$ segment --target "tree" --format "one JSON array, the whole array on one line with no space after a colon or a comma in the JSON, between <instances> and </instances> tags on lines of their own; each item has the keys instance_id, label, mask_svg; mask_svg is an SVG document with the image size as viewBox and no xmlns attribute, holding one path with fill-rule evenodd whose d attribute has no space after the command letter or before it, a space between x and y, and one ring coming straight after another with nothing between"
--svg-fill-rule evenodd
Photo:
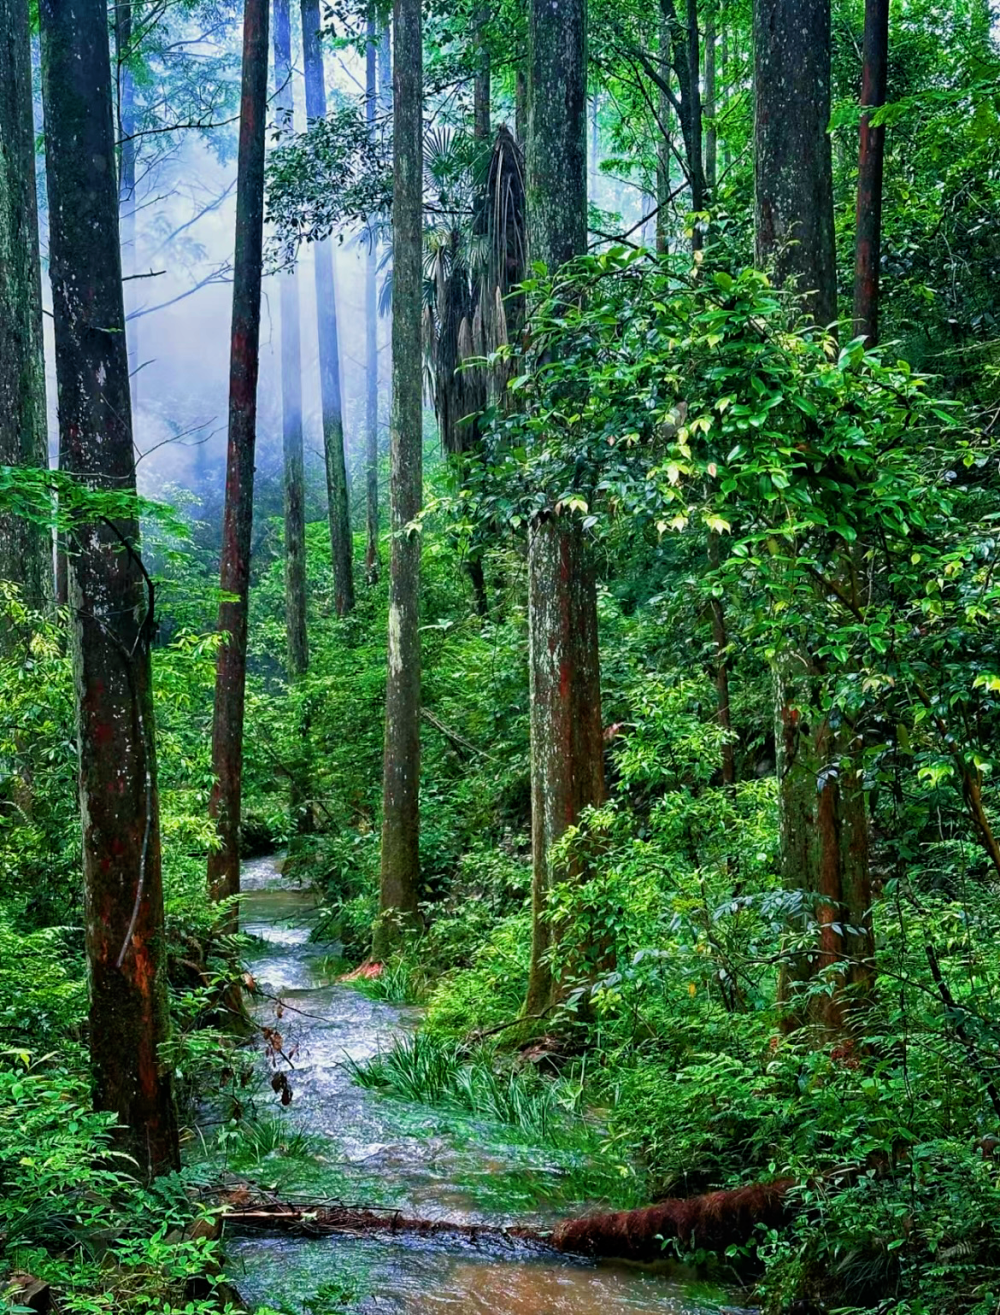
<instances>
[{"instance_id":1,"label":"tree","mask_svg":"<svg viewBox=\"0 0 1000 1315\"><path fill-rule=\"evenodd\" d=\"M284 468L285 569L286 631L289 675L294 677L302 674L308 667L308 644L306 614L305 496L302 421L302 394L300 344L300 314L297 270L293 268L280 274L282 432ZM294 101L292 79L290 0L273 0L275 102L282 129L292 131L294 126Z\"/></svg>"},{"instance_id":2,"label":"tree","mask_svg":"<svg viewBox=\"0 0 1000 1315\"><path fill-rule=\"evenodd\" d=\"M120 254L107 11L103 0L43 0L40 11L51 266L62 471L123 500L111 515L94 515L72 535L67 556L79 758L79 790L83 829L86 940L90 981L89 1033L96 1108L115 1112L120 1126L116 1136L144 1179L180 1166L170 1068L162 1063L157 1050L169 1034L150 652L155 629L154 588L141 559L137 515L128 509L135 480Z\"/></svg>"},{"instance_id":3,"label":"tree","mask_svg":"<svg viewBox=\"0 0 1000 1315\"><path fill-rule=\"evenodd\" d=\"M832 169L828 128L830 109L830 0L755 0L753 12L755 117L754 144L755 231L757 264L773 268L777 283L794 280L809 312L820 325L832 324L837 314Z\"/></svg>"},{"instance_id":4,"label":"tree","mask_svg":"<svg viewBox=\"0 0 1000 1315\"><path fill-rule=\"evenodd\" d=\"M47 467L47 446L40 273L31 78L31 57L27 0L0 0L0 465ZM0 578L18 583L25 603L34 608L41 607L50 591L51 553L47 532L29 520L0 513Z\"/></svg>"},{"instance_id":5,"label":"tree","mask_svg":"<svg viewBox=\"0 0 1000 1315\"><path fill-rule=\"evenodd\" d=\"M420 715L421 687L419 613L420 536L413 525L422 503L422 182L423 178L422 113L422 28L420 0L395 0L393 25L394 43L392 406L390 445L390 528L388 655L380 874L380 914L374 937L374 955L384 957L401 926L417 918L420 874L419 845Z\"/></svg>"},{"instance_id":6,"label":"tree","mask_svg":"<svg viewBox=\"0 0 1000 1315\"><path fill-rule=\"evenodd\" d=\"M365 276L366 391L366 551L365 560L366 576L370 584L377 582L379 567L378 538L378 383L377 245L375 225L371 221L368 225ZM370 134L374 140L378 96L377 77L378 47L374 11L369 9L366 28L366 77L365 110Z\"/></svg>"},{"instance_id":7,"label":"tree","mask_svg":"<svg viewBox=\"0 0 1000 1315\"><path fill-rule=\"evenodd\" d=\"M341 377L335 279L332 248L328 241L316 244L314 257L324 442L336 611L341 617L353 610L355 603L352 564L352 542L344 442ZM302 0L301 9L307 117L312 122L326 116L326 96L320 31L319 0Z\"/></svg>"},{"instance_id":8,"label":"tree","mask_svg":"<svg viewBox=\"0 0 1000 1315\"><path fill-rule=\"evenodd\" d=\"M788 1025L809 1021L837 1031L846 1023L844 985L863 992L871 978L870 886L867 819L856 745L849 718L831 697L824 662L815 656L815 642L781 650L775 662L777 760L781 857L786 888L801 895L806 925L815 925L818 944L799 955L783 974L782 993L789 1004ZM830 0L755 0L753 21L755 61L755 190L757 254L760 264L773 264L778 280L794 279L809 314L823 326L837 316L831 154L827 128L830 110ZM840 553L844 591L857 589L857 560ZM836 989L804 990L831 972Z\"/></svg>"},{"instance_id":9,"label":"tree","mask_svg":"<svg viewBox=\"0 0 1000 1315\"><path fill-rule=\"evenodd\" d=\"M881 249L882 193L885 143L885 126L871 126L869 110L885 104L886 91L889 14L889 0L866 0L865 11L859 157L853 318L855 336L864 336L871 347L878 341L879 293Z\"/></svg>"},{"instance_id":10,"label":"tree","mask_svg":"<svg viewBox=\"0 0 1000 1315\"><path fill-rule=\"evenodd\" d=\"M268 0L245 0L244 20L230 367L227 468L219 585L224 596L219 609L218 628L223 637L218 653L212 743L214 781L209 811L218 828L218 847L210 852L208 864L209 893L216 900L239 892L239 852L248 613L256 423L263 237L264 168L268 49Z\"/></svg>"},{"instance_id":11,"label":"tree","mask_svg":"<svg viewBox=\"0 0 1000 1315\"><path fill-rule=\"evenodd\" d=\"M536 514L529 530L528 588L529 664L531 695L532 888L533 925L531 963L525 1013L536 1014L552 1005L560 993L547 960L553 933L545 911L553 879L551 848L589 805L599 804L604 796L600 677L595 576L581 525L551 506ZM526 170L529 256L554 271L587 249L586 57L586 0L531 0L528 72L529 113Z\"/></svg>"}]
</instances>

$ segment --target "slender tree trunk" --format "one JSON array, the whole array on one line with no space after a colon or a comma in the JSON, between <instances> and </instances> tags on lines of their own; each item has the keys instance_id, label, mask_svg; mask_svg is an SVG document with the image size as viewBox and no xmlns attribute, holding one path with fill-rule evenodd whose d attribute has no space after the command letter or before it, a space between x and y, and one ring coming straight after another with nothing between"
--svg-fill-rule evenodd
<instances>
[{"instance_id":1,"label":"slender tree trunk","mask_svg":"<svg viewBox=\"0 0 1000 1315\"><path fill-rule=\"evenodd\" d=\"M382 433L388 429L391 406L391 387L392 345L391 316L380 317L382 326L379 336L378 369L381 422ZM377 64L379 91L379 112L387 120L391 121L393 112L393 89L391 23L387 23L381 33ZM392 260L390 252L388 263L383 270L383 277L387 277L391 270Z\"/></svg>"},{"instance_id":2,"label":"slender tree trunk","mask_svg":"<svg viewBox=\"0 0 1000 1315\"><path fill-rule=\"evenodd\" d=\"M761 267L772 266L778 284L793 280L805 298L808 313L822 326L836 319L836 284L831 152L828 128L830 112L830 0L753 0L755 116L755 223L757 262Z\"/></svg>"},{"instance_id":3,"label":"slender tree trunk","mask_svg":"<svg viewBox=\"0 0 1000 1315\"><path fill-rule=\"evenodd\" d=\"M227 467L220 578L221 590L233 600L220 603L218 627L225 636L218 653L212 745L214 781L209 812L217 825L219 847L210 853L208 865L209 894L215 900L239 893L240 828L247 637L259 351L268 47L268 0L246 0L244 12L241 107L237 175L237 194L230 374Z\"/></svg>"},{"instance_id":4,"label":"slender tree trunk","mask_svg":"<svg viewBox=\"0 0 1000 1315\"><path fill-rule=\"evenodd\" d=\"M723 604L720 597L712 596L710 606L713 641L715 648L715 679L717 702L717 720L726 737L722 750L722 784L731 790L736 784L735 749L732 738L731 706L729 687L729 658L727 629ZM717 571L720 564L720 546L718 532L709 531L708 555L709 563L713 571Z\"/></svg>"},{"instance_id":5,"label":"slender tree trunk","mask_svg":"<svg viewBox=\"0 0 1000 1315\"><path fill-rule=\"evenodd\" d=\"M533 929L531 963L525 1013L534 1015L554 1003L561 992L547 960L553 931L544 913L553 881L550 850L585 807L604 799L600 679L595 578L581 526L547 511L536 518L529 532L529 667L531 690L531 746L533 869ZM526 167L529 253L553 271L586 250L587 226L586 75L586 0L532 0L530 10L529 119Z\"/></svg>"},{"instance_id":6,"label":"slender tree trunk","mask_svg":"<svg viewBox=\"0 0 1000 1315\"><path fill-rule=\"evenodd\" d=\"M706 187L709 198L713 198L717 182L717 132L715 124L716 111L716 16L714 0L709 0L709 11L706 17L704 51L704 112L709 122L704 133L705 149L705 175Z\"/></svg>"},{"instance_id":7,"label":"slender tree trunk","mask_svg":"<svg viewBox=\"0 0 1000 1315\"><path fill-rule=\"evenodd\" d=\"M137 518L127 515L114 522L100 518L74 532L69 567L69 597L80 765L79 788L82 818L86 940L90 981L89 1033L96 1108L116 1113L120 1126L115 1136L145 1179L180 1166L170 1067L161 1063L157 1049L169 1036L151 673L154 593L141 561ZM51 264L62 469L100 490L135 492L135 477L121 276L107 9L103 0L42 0L40 11Z\"/></svg>"},{"instance_id":8,"label":"slender tree trunk","mask_svg":"<svg viewBox=\"0 0 1000 1315\"><path fill-rule=\"evenodd\" d=\"M286 638L289 676L293 678L305 672L308 666L306 582L305 508L300 331L300 313L297 270L293 268L280 274L282 432L284 469L285 573ZM275 104L281 131L294 132L294 101L292 77L290 0L273 0Z\"/></svg>"},{"instance_id":9,"label":"slender tree trunk","mask_svg":"<svg viewBox=\"0 0 1000 1315\"><path fill-rule=\"evenodd\" d=\"M724 23L721 31L720 54L722 68L723 84L725 91L725 100L726 104L724 108L728 108L729 96L729 90L731 86L729 63L729 30L728 23ZM723 172L727 174L732 164L731 151L728 133L723 135Z\"/></svg>"},{"instance_id":10,"label":"slender tree trunk","mask_svg":"<svg viewBox=\"0 0 1000 1315\"><path fill-rule=\"evenodd\" d=\"M379 573L378 444L378 384L379 380L377 290L377 249L374 225L369 227L365 275L366 381L366 554L365 559L366 577L371 587L377 582ZM374 138L376 117L378 108L377 65L378 44L373 10L369 10L366 37L366 116L370 136Z\"/></svg>"},{"instance_id":11,"label":"slender tree trunk","mask_svg":"<svg viewBox=\"0 0 1000 1315\"><path fill-rule=\"evenodd\" d=\"M132 5L126 0L121 0L114 7L114 32L116 57L118 153L119 210L126 319L126 337L130 369L133 422L137 413L138 375L138 317L134 315L137 264L136 241L136 123L134 79L130 65L133 24Z\"/></svg>"},{"instance_id":12,"label":"slender tree trunk","mask_svg":"<svg viewBox=\"0 0 1000 1315\"><path fill-rule=\"evenodd\" d=\"M521 66L516 70L515 95L515 135L518 143L522 148L526 146L527 136L528 110L527 106L528 84L526 72Z\"/></svg>"},{"instance_id":13,"label":"slender tree trunk","mask_svg":"<svg viewBox=\"0 0 1000 1315\"><path fill-rule=\"evenodd\" d=\"M854 335L865 337L869 347L878 342L882 202L885 128L870 126L869 113L863 113L860 122L859 175L857 205L855 276L854 283ZM865 11L863 74L861 102L865 109L883 106L886 97L889 0L866 0Z\"/></svg>"},{"instance_id":14,"label":"slender tree trunk","mask_svg":"<svg viewBox=\"0 0 1000 1315\"><path fill-rule=\"evenodd\" d=\"M783 973L780 992L788 1007L786 1026L809 1022L837 1032L845 1026L852 1001L863 998L871 984L870 886L865 798L850 727L824 710L824 676L808 651L784 652L775 663L777 764L782 865L786 887L804 895L804 918L817 925L818 953L801 957ZM757 259L762 266L773 262L778 280L794 279L814 320L825 326L836 318L836 288L831 156L827 130L830 108L830 0L754 0L755 86L755 187ZM833 966L837 970L831 991L803 990Z\"/></svg>"},{"instance_id":15,"label":"slender tree trunk","mask_svg":"<svg viewBox=\"0 0 1000 1315\"><path fill-rule=\"evenodd\" d=\"M590 127L589 180L588 189L590 201L596 205L599 177L599 97L597 93L590 99Z\"/></svg>"},{"instance_id":16,"label":"slender tree trunk","mask_svg":"<svg viewBox=\"0 0 1000 1315\"><path fill-rule=\"evenodd\" d=\"M704 165L703 117L700 86L701 66L698 19L698 0L687 0L686 41L688 76L687 94L689 103L687 114L689 121L689 144L688 148L691 173L691 188L692 210L697 213L703 212L707 203L707 189ZM703 237L700 229L695 227L692 238L692 250L699 250L703 243Z\"/></svg>"},{"instance_id":17,"label":"slender tree trunk","mask_svg":"<svg viewBox=\"0 0 1000 1315\"><path fill-rule=\"evenodd\" d=\"M355 603L352 560L353 554L344 441L341 371L333 248L329 240L316 245L314 256L324 443L336 613L341 617L353 610ZM320 32L319 0L301 0L301 9L307 117L311 122L326 116L326 95Z\"/></svg>"},{"instance_id":18,"label":"slender tree trunk","mask_svg":"<svg viewBox=\"0 0 1000 1315\"><path fill-rule=\"evenodd\" d=\"M391 947L400 928L416 919L420 881L419 840L420 729L421 669L419 619L420 535L407 528L419 513L422 502L422 68L421 0L395 0L393 247L394 251L393 315L393 390L390 463L390 500L391 536L386 713L381 851L380 914L374 937L374 954L381 959Z\"/></svg>"},{"instance_id":19,"label":"slender tree trunk","mask_svg":"<svg viewBox=\"0 0 1000 1315\"><path fill-rule=\"evenodd\" d=\"M27 0L0 0L0 465L44 468L48 467L39 249L31 75L31 57ZM50 594L51 554L48 530L8 514L0 514L0 578L17 583L27 606L41 608Z\"/></svg>"},{"instance_id":20,"label":"slender tree trunk","mask_svg":"<svg viewBox=\"0 0 1000 1315\"><path fill-rule=\"evenodd\" d=\"M485 37L485 31L490 19L490 9L488 4L483 4L478 8L476 16L476 52L477 64L474 82L474 137L480 141L488 141L491 135L491 67L489 50Z\"/></svg>"},{"instance_id":21,"label":"slender tree trunk","mask_svg":"<svg viewBox=\"0 0 1000 1315\"><path fill-rule=\"evenodd\" d=\"M658 86L658 98L657 115L659 122L659 135L657 139L657 191L656 248L658 255L666 254L668 245L668 205L671 192L672 152L671 123L671 104L665 89ZM669 25L661 14L659 25L659 49L660 67L663 78L668 81L670 75L670 38Z\"/></svg>"}]
</instances>

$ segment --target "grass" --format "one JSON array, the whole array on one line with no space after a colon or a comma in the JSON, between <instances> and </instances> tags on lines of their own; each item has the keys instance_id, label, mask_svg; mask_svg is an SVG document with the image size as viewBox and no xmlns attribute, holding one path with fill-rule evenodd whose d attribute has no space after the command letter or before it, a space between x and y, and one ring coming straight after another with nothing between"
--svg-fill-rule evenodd
<instances>
[{"instance_id":1,"label":"grass","mask_svg":"<svg viewBox=\"0 0 1000 1315\"><path fill-rule=\"evenodd\" d=\"M581 1084L562 1079L546 1080L534 1073L510 1069L499 1073L494 1067L492 1052L482 1049L472 1055L462 1044L420 1032L397 1039L393 1046L364 1064L350 1063L356 1083L367 1088L385 1091L410 1101L443 1106L516 1129L520 1133L555 1146L571 1142L575 1148L596 1147L597 1137L581 1117Z\"/></svg>"}]
</instances>

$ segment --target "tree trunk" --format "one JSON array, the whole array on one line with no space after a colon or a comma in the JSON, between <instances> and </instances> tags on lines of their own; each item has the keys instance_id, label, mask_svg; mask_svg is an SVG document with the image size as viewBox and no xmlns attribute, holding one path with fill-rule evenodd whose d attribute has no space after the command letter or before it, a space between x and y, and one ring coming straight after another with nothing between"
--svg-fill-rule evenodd
<instances>
[{"instance_id":1,"label":"tree trunk","mask_svg":"<svg viewBox=\"0 0 1000 1315\"><path fill-rule=\"evenodd\" d=\"M668 207L671 190L672 144L671 131L671 105L666 90L658 86L658 100L657 115L659 123L659 135L657 139L657 189L656 252L661 255L666 254L668 245ZM663 78L668 81L670 74L670 40L669 27L665 18L661 16L659 26L659 60Z\"/></svg>"},{"instance_id":2,"label":"tree trunk","mask_svg":"<svg viewBox=\"0 0 1000 1315\"><path fill-rule=\"evenodd\" d=\"M713 595L710 601L711 624L715 651L715 680L717 700L717 720L726 737L722 750L722 782L730 791L735 787L736 779L735 750L732 737L731 708L729 686L729 658L727 629L722 599ZM721 557L718 532L710 531L708 547L709 564L714 572L718 572Z\"/></svg>"},{"instance_id":3,"label":"tree trunk","mask_svg":"<svg viewBox=\"0 0 1000 1315\"><path fill-rule=\"evenodd\" d=\"M523 67L518 67L516 72L515 89L515 134L517 142L523 149L526 145L527 139L528 108L527 103L527 76Z\"/></svg>"},{"instance_id":4,"label":"tree trunk","mask_svg":"<svg viewBox=\"0 0 1000 1315\"><path fill-rule=\"evenodd\" d=\"M588 188L589 192L589 200L596 205L599 179L599 96L596 92L590 100L590 125L589 178Z\"/></svg>"},{"instance_id":5,"label":"tree trunk","mask_svg":"<svg viewBox=\"0 0 1000 1315\"><path fill-rule=\"evenodd\" d=\"M552 879L550 849L586 806L602 802L604 795L596 584L582 529L575 523L543 511L529 531L529 666L531 689L531 749L533 865L533 928L531 964L525 1014L537 1014L554 1003L561 993L547 960L553 931L544 913ZM586 250L587 231L586 74L586 0L532 0L530 11L529 119L526 169L529 255L553 271Z\"/></svg>"},{"instance_id":6,"label":"tree trunk","mask_svg":"<svg viewBox=\"0 0 1000 1315\"><path fill-rule=\"evenodd\" d=\"M226 635L218 654L212 746L214 780L209 813L217 824L219 847L209 854L208 877L210 898L222 899L239 893L240 827L248 605L252 524L262 264L264 174L268 48L268 0L245 0L238 163L229 400L227 467L220 578L221 590L234 600L220 603L218 629Z\"/></svg>"},{"instance_id":7,"label":"tree trunk","mask_svg":"<svg viewBox=\"0 0 1000 1315\"><path fill-rule=\"evenodd\" d=\"M159 1061L158 1048L169 1036L150 650L155 629L153 588L141 563L137 518L130 516L112 522L101 517L74 532L69 563L69 593L80 770L86 937L90 982L89 1032L96 1108L115 1112L121 1126L115 1137L145 1178L180 1167L170 1068ZM100 490L135 492L135 475L122 292L107 10L103 0L43 0L40 11L51 264L62 469Z\"/></svg>"},{"instance_id":8,"label":"tree trunk","mask_svg":"<svg viewBox=\"0 0 1000 1315\"><path fill-rule=\"evenodd\" d=\"M822 706L823 675L807 650L780 654L775 668L777 756L781 853L786 886L804 896L803 916L818 926L818 947L791 965L782 975L781 994L787 1004L786 1025L793 1028L806 1020L836 1031L846 1024L850 1003L840 986L852 987L852 996L861 998L871 982L870 887L865 799L850 728L841 721L839 730ZM831 161L827 127L830 109L830 0L754 0L755 83L755 186L757 259L761 265L773 262L778 280L794 279L814 320L825 326L836 319L836 286ZM831 991L802 991L833 964L840 964Z\"/></svg>"},{"instance_id":9,"label":"tree trunk","mask_svg":"<svg viewBox=\"0 0 1000 1315\"><path fill-rule=\"evenodd\" d=\"M329 240L315 245L314 260L325 459L336 613L341 617L353 610L355 602L352 565L353 549L344 443L342 392L333 247ZM313 122L326 116L326 93L320 33L319 0L301 0L301 9L307 118Z\"/></svg>"},{"instance_id":10,"label":"tree trunk","mask_svg":"<svg viewBox=\"0 0 1000 1315\"><path fill-rule=\"evenodd\" d=\"M27 0L0 0L0 465L44 468L48 467L38 224L35 178L35 149L32 110L31 57ZM0 513L0 578L17 583L27 606L41 609L50 593L51 553L48 530L12 515Z\"/></svg>"},{"instance_id":11,"label":"tree trunk","mask_svg":"<svg viewBox=\"0 0 1000 1315\"><path fill-rule=\"evenodd\" d=\"M378 385L379 380L377 286L377 248L374 225L369 226L365 276L366 377L366 552L365 561L366 577L371 587L377 582L379 573L378 522ZM377 55L378 49L374 12L370 9L367 22L366 67L366 117L370 134L374 139L377 110Z\"/></svg>"},{"instance_id":12,"label":"tree trunk","mask_svg":"<svg viewBox=\"0 0 1000 1315\"><path fill-rule=\"evenodd\" d=\"M302 419L302 393L300 339L300 313L297 270L293 268L280 274L282 434L284 469L285 573L286 637L289 675L293 678L305 672L308 666L306 586L305 500ZM292 74L290 0L273 0L275 104L280 130L294 132L294 102Z\"/></svg>"},{"instance_id":13,"label":"tree trunk","mask_svg":"<svg viewBox=\"0 0 1000 1315\"><path fill-rule=\"evenodd\" d=\"M753 0L755 116L754 133L756 258L760 267L772 266L779 286L792 279L805 299L806 309L817 323L826 326L836 319L836 283L831 151L828 129L830 110L830 0Z\"/></svg>"},{"instance_id":14,"label":"tree trunk","mask_svg":"<svg viewBox=\"0 0 1000 1315\"><path fill-rule=\"evenodd\" d=\"M114 6L114 30L116 61L116 95L119 150L119 215L124 283L124 300L126 316L126 335L130 372L133 422L137 413L138 375L138 317L134 315L137 264L136 241L136 124L134 79L130 66L133 25L132 6L129 0L122 0Z\"/></svg>"},{"instance_id":15,"label":"tree trunk","mask_svg":"<svg viewBox=\"0 0 1000 1315\"><path fill-rule=\"evenodd\" d=\"M716 15L714 5L714 0L710 0L709 12L706 18L704 50L704 112L709 121L704 135L705 145L705 175L706 187L709 198L713 198L717 182L717 132L715 124L716 110Z\"/></svg>"},{"instance_id":16,"label":"tree trunk","mask_svg":"<svg viewBox=\"0 0 1000 1315\"><path fill-rule=\"evenodd\" d=\"M474 139L484 142L488 141L491 135L491 72L490 55L484 33L490 18L490 9L488 3L479 7L476 16L476 57L477 63L474 84Z\"/></svg>"},{"instance_id":17,"label":"tree trunk","mask_svg":"<svg viewBox=\"0 0 1000 1315\"><path fill-rule=\"evenodd\" d=\"M885 127L870 127L868 113L862 113L860 125L859 176L857 200L856 253L854 288L854 335L866 337L867 346L874 346L878 340L882 197ZM865 11L863 72L861 102L864 109L882 106L886 98L889 0L866 0Z\"/></svg>"},{"instance_id":18,"label":"tree trunk","mask_svg":"<svg viewBox=\"0 0 1000 1315\"><path fill-rule=\"evenodd\" d=\"M380 914L374 937L374 955L383 958L398 936L399 929L416 919L419 890L420 687L421 683L419 619L420 535L407 528L419 513L422 502L422 29L420 0L395 0L393 244L394 250L392 400L390 463L390 509L391 533L386 712L381 849Z\"/></svg>"}]
</instances>

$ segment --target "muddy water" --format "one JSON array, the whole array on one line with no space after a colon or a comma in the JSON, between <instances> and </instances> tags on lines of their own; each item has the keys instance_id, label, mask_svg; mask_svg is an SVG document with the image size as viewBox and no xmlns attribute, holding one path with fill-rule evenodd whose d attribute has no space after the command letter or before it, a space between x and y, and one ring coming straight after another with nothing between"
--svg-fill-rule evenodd
<instances>
[{"instance_id":1,"label":"muddy water","mask_svg":"<svg viewBox=\"0 0 1000 1315\"><path fill-rule=\"evenodd\" d=\"M271 996L258 1010L259 1021L279 1030L293 1099L286 1110L275 1103L273 1117L283 1120L276 1143L261 1159L252 1176L284 1197L398 1207L409 1214L471 1222L544 1224L584 1208L585 1168L570 1155L516 1143L508 1129L393 1100L354 1085L349 1061L363 1062L416 1024L416 1011L372 1000L335 979L340 968L334 949L309 940L316 910L313 896L282 881L275 859L246 862L243 874L243 927L260 941L249 962L257 984ZM611 1264L589 1265L513 1248L487 1248L464 1242L346 1238L294 1239L247 1235L228 1238L229 1271L247 1303L326 1315L336 1312L472 1315L685 1315L726 1310L718 1294L676 1277Z\"/></svg>"}]
</instances>

